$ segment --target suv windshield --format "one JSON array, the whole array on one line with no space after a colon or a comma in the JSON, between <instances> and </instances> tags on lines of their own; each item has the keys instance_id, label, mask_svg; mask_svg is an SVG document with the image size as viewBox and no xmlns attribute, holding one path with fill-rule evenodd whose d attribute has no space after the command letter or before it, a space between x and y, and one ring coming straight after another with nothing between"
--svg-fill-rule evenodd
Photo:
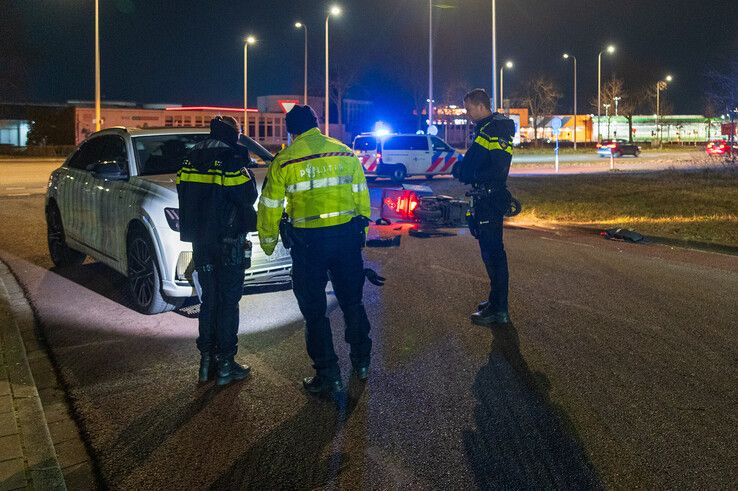
<instances>
[{"instance_id":1,"label":"suv windshield","mask_svg":"<svg viewBox=\"0 0 738 491\"><path fill-rule=\"evenodd\" d=\"M133 141L139 168L139 175L173 174L177 172L190 149L196 144L208 137L207 133L185 133L181 134L158 135L134 137Z\"/></svg>"}]
</instances>

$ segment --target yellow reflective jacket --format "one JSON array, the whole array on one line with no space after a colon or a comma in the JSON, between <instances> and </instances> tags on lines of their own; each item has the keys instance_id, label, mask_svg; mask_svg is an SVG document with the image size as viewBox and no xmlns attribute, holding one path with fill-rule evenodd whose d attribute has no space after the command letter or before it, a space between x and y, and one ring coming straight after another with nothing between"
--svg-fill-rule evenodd
<instances>
[{"instance_id":1,"label":"yellow reflective jacket","mask_svg":"<svg viewBox=\"0 0 738 491\"><path fill-rule=\"evenodd\" d=\"M351 149L339 141L323 135L318 128L312 128L294 139L293 143L278 154L270 165L258 205L257 226L261 247L267 255L271 255L278 241L279 225L285 205L292 224L298 228L318 228L343 224L360 215L370 217L371 213L369 194L362 166Z\"/></svg>"}]
</instances>

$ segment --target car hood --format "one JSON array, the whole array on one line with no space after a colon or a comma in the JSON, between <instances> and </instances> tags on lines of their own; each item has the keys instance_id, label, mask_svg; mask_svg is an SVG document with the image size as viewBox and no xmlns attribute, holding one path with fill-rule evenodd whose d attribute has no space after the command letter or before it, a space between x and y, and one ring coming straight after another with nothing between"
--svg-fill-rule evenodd
<instances>
[{"instance_id":1,"label":"car hood","mask_svg":"<svg viewBox=\"0 0 738 491\"><path fill-rule=\"evenodd\" d=\"M167 195L171 198L173 194L174 199L176 199L177 192L176 185L176 174L163 174L159 175L137 176L137 178L144 187L152 191ZM266 168L254 168L253 171L256 179L257 189L260 193L267 170Z\"/></svg>"},{"instance_id":2,"label":"car hood","mask_svg":"<svg viewBox=\"0 0 738 491\"><path fill-rule=\"evenodd\" d=\"M167 189L176 193L176 174L164 174L162 175L139 176L138 178L144 182L149 183L163 187Z\"/></svg>"}]
</instances>

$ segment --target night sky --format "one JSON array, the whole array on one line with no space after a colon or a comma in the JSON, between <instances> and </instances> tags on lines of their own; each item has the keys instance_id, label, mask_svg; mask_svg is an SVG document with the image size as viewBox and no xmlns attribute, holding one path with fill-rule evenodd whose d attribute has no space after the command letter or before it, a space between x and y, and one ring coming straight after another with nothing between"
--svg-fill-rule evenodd
<instances>
[{"instance_id":1,"label":"night sky","mask_svg":"<svg viewBox=\"0 0 738 491\"><path fill-rule=\"evenodd\" d=\"M242 36L251 32L260 40L249 52L249 92L252 106L258 95L302 92L303 33L292 26L299 19L308 24L312 92L319 95L323 65L323 24L329 3L305 0L238 1L228 0L101 0L102 90L104 99L192 104L240 105L242 98ZM619 49L613 57L603 55L603 79L616 75L625 79L627 90L636 91L671 72L676 79L666 95L678 113L702 113L706 70L724 66L725 60L738 55L738 0L498 0L498 60L513 59L517 66L505 76L506 94L514 95L522 82L540 72L552 76L563 95L558 110L571 111L571 64L560 59L564 50L576 54L579 64L580 112L593 111L587 102L596 92L596 53L610 41ZM52 102L93 98L93 0L2 0L0 39L9 43L0 50L0 100ZM331 62L357 72L359 82L350 95L376 101L377 117L391 120L412 107L412 78L427 88L427 0L343 0L343 16L331 20ZM435 8L435 100L467 88L491 85L491 0L438 0L434 2L455 8Z\"/></svg>"}]
</instances>

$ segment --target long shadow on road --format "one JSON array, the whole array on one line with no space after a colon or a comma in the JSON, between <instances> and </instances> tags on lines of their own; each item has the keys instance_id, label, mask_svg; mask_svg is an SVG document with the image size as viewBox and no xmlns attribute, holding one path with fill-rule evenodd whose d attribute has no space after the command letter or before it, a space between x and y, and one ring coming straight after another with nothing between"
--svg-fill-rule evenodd
<instances>
[{"instance_id":1,"label":"long shadow on road","mask_svg":"<svg viewBox=\"0 0 738 491\"><path fill-rule=\"evenodd\" d=\"M602 487L576 436L574 425L569 422L565 411L549 399L550 384L545 374L531 371L520 351L518 332L513 324L493 328L493 339L488 361L478 372L472 389L477 400L475 411L476 431L467 431L463 436L468 462L473 471L477 485L482 489L554 488L559 489L598 489Z\"/></svg>"},{"instance_id":2,"label":"long shadow on road","mask_svg":"<svg viewBox=\"0 0 738 491\"><path fill-rule=\"evenodd\" d=\"M338 451L333 443L358 404L364 391L365 384L352 378L345 399L338 402L314 399L309 401L294 415L267 433L258 441L254 443L211 485L211 489L253 489L258 490L277 489L310 490L323 487L336 480L342 472L349 467L352 458L349 454Z\"/></svg>"}]
</instances>

